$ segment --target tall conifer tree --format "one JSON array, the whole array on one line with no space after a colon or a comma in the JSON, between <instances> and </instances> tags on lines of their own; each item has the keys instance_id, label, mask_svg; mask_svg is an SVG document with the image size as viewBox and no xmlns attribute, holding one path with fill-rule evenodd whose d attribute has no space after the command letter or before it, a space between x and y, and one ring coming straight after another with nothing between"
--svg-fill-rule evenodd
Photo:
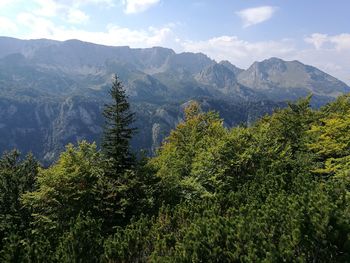
<instances>
[{"instance_id":1,"label":"tall conifer tree","mask_svg":"<svg viewBox=\"0 0 350 263\"><path fill-rule=\"evenodd\" d=\"M130 106L128 102L125 90L117 75L115 75L114 81L110 90L109 93L112 99L112 103L106 105L103 113L105 120L104 134L102 144L102 149L107 157L113 160L113 167L117 172L121 172L132 167L134 163L135 159L130 149L130 141L136 129L131 126L134 121L135 114L130 110Z\"/></svg>"}]
</instances>

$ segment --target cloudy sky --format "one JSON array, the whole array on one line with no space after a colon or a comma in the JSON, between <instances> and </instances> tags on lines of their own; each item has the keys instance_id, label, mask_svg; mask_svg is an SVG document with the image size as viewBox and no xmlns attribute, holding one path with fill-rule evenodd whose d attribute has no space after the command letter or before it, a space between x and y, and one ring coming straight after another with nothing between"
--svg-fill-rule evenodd
<instances>
[{"instance_id":1,"label":"cloudy sky","mask_svg":"<svg viewBox=\"0 0 350 263\"><path fill-rule=\"evenodd\" d=\"M177 52L201 52L218 61L225 59L242 68L247 68L251 63L274 56L289 60L297 60L316 66L350 84L350 0L344 0L213 0L0 0L0 35L28 39L46 38L60 40L75 39L108 45L127 45L131 47L143 47L162 46L172 48Z\"/></svg>"}]
</instances>

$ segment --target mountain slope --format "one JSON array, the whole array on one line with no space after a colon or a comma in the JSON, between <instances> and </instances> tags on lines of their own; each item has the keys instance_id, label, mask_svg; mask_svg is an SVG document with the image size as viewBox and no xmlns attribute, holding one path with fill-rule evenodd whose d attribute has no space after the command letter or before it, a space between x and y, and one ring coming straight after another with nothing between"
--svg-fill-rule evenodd
<instances>
[{"instance_id":1,"label":"mountain slope","mask_svg":"<svg viewBox=\"0 0 350 263\"><path fill-rule=\"evenodd\" d=\"M265 94L269 98L275 100L292 99L296 99L309 93L315 94L316 96L323 97L335 98L340 95L350 91L349 87L345 83L314 67L305 65L298 61L286 61L276 58L271 58L260 62L256 62L250 67L247 70L240 73L237 78L239 83Z\"/></svg>"},{"instance_id":2,"label":"mountain slope","mask_svg":"<svg viewBox=\"0 0 350 263\"><path fill-rule=\"evenodd\" d=\"M47 40L22 40L0 37L0 151L17 148L25 152L32 150L45 164L55 160L65 144L82 139L99 141L103 124L101 112L104 104L109 102L108 89L116 72L124 84L133 109L137 115L136 125L140 128L132 143L135 148L144 148L153 154L167 134L183 118L181 105L191 100L199 100L205 110L218 110L228 127L242 123L249 124L257 118L285 105L283 101L314 93L314 104L318 106L350 90L344 83L315 68L296 61L289 62L274 58L255 63L247 70L239 69L226 60L218 63L201 53L176 53L170 49L159 47L136 49L125 47L112 47L72 40L62 42Z\"/></svg>"}]
</instances>

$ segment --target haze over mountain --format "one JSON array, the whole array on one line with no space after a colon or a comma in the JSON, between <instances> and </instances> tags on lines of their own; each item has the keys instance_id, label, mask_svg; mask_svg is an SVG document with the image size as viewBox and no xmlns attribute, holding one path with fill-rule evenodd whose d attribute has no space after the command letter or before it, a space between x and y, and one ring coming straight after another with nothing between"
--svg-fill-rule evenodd
<instances>
[{"instance_id":1,"label":"haze over mountain","mask_svg":"<svg viewBox=\"0 0 350 263\"><path fill-rule=\"evenodd\" d=\"M127 47L113 47L72 40L62 42L44 39L38 40L23 40L0 37L0 151L17 147L24 152L31 151L43 162L50 162L56 159L59 153L67 143L83 139L99 141L103 124L101 112L104 104L109 100L107 92L111 84L113 75L118 73L125 86L133 108L137 114L137 126L139 131L133 142L134 148L144 148L153 153L168 133L182 118L181 108L190 100L199 100L204 110L213 109L219 111L227 126L232 126L242 123L248 123L278 107L283 107L285 100L294 100L312 93L314 106L319 106L350 90L346 84L314 67L305 65L298 61L286 61L276 58L267 59L261 62L256 62L246 70L238 68L227 61L216 62L202 53L176 53L170 49L159 47L140 49L134 49Z\"/></svg>"}]
</instances>

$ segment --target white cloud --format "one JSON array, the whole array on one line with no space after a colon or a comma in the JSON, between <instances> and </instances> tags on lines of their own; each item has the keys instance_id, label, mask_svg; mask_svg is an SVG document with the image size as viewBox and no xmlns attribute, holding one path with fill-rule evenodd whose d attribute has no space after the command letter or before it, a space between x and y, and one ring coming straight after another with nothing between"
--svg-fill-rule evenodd
<instances>
[{"instance_id":1,"label":"white cloud","mask_svg":"<svg viewBox=\"0 0 350 263\"><path fill-rule=\"evenodd\" d=\"M184 40L174 33L174 28L178 24L169 24L158 27L150 27L143 29L133 29L113 24L106 26L103 30L93 31L86 30L73 25L59 24L62 19L71 23L83 23L88 21L89 17L82 11L83 5L92 4L114 4L116 0L34 0L37 4L37 9L31 13L21 13L15 18L11 19L0 16L0 34L15 36L26 39L45 38L59 40L78 39L99 44L118 46L128 46L142 48L156 46L163 46L172 48L178 51L203 52L217 61L228 60L239 67L246 68L255 61L259 61L271 57L279 57L286 60L292 60L296 59L302 62L316 66L350 84L350 34L346 33L335 35L316 33L306 37L305 42L311 44L304 47L297 46L296 41L288 39L265 41L247 41L236 36L225 35L199 41ZM121 0L125 5L125 11L131 13L140 12L159 2L159 0L138 1L134 0ZM253 23L253 16L246 21L246 26ZM254 22L263 20L262 16Z\"/></svg>"},{"instance_id":2,"label":"white cloud","mask_svg":"<svg viewBox=\"0 0 350 263\"><path fill-rule=\"evenodd\" d=\"M2 8L12 5L10 4L14 4L18 1L14 0L0 0L0 8Z\"/></svg>"},{"instance_id":3,"label":"white cloud","mask_svg":"<svg viewBox=\"0 0 350 263\"><path fill-rule=\"evenodd\" d=\"M53 17L57 15L58 13L65 7L57 2L58 1L52 0L34 0L34 1L38 6L38 8L37 9L33 11L33 13L40 16L49 17Z\"/></svg>"},{"instance_id":4,"label":"white cloud","mask_svg":"<svg viewBox=\"0 0 350 263\"><path fill-rule=\"evenodd\" d=\"M111 0L84 0L86 1L78 0L69 1L63 0L34 0L37 6L37 9L33 10L33 14L43 17L51 18L56 17L60 17L70 23L75 24L81 24L85 23L89 20L89 16L81 10L79 9L80 5L93 3L94 4L103 3L107 3L107 4L111 2Z\"/></svg>"},{"instance_id":5,"label":"white cloud","mask_svg":"<svg viewBox=\"0 0 350 263\"><path fill-rule=\"evenodd\" d=\"M196 52L202 52L219 61L222 60L230 60L234 64L241 67L248 67L252 62L274 56L279 57L286 56L293 53L295 49L293 41L287 39L279 41L270 41L250 42L242 40L235 36L220 36L204 41L199 41L195 42L191 41L187 41L182 44L185 51Z\"/></svg>"},{"instance_id":6,"label":"white cloud","mask_svg":"<svg viewBox=\"0 0 350 263\"><path fill-rule=\"evenodd\" d=\"M69 2L73 2L77 4L104 4L113 5L113 0L68 0Z\"/></svg>"},{"instance_id":7,"label":"white cloud","mask_svg":"<svg viewBox=\"0 0 350 263\"><path fill-rule=\"evenodd\" d=\"M318 33L315 33L310 36L305 38L305 42L313 45L315 49L306 49L299 52L300 61L301 60L316 66L321 69L334 76L339 78L345 82L350 85L350 34L346 33L335 35L330 35Z\"/></svg>"},{"instance_id":8,"label":"white cloud","mask_svg":"<svg viewBox=\"0 0 350 263\"><path fill-rule=\"evenodd\" d=\"M26 36L22 36L25 38L45 38L51 34L55 29L56 28L54 24L49 20L45 18L36 16L36 15L29 13L20 13L17 17L18 24L22 26L21 27L25 28L25 27L31 32Z\"/></svg>"},{"instance_id":9,"label":"white cloud","mask_svg":"<svg viewBox=\"0 0 350 263\"><path fill-rule=\"evenodd\" d=\"M240 39L235 36L221 36L201 41L186 41L181 43L183 50L191 52L201 52L218 61L227 60L239 67L243 68L247 68L255 61L260 61L272 57L278 57L285 60L298 60L303 63L315 66L349 84L350 84L350 34L344 34L329 36L322 34L313 34L305 39L306 42L313 44L313 48L301 48L297 46L294 40L286 39L275 41L261 41L251 42ZM327 48L323 47L328 43Z\"/></svg>"},{"instance_id":10,"label":"white cloud","mask_svg":"<svg viewBox=\"0 0 350 263\"><path fill-rule=\"evenodd\" d=\"M330 38L330 42L334 44L337 50L350 50L350 34L338 34L340 35L331 36Z\"/></svg>"},{"instance_id":11,"label":"white cloud","mask_svg":"<svg viewBox=\"0 0 350 263\"><path fill-rule=\"evenodd\" d=\"M268 20L272 17L274 13L277 9L276 7L268 6L262 6L260 7L250 8L242 10L236 13L242 20L243 22L243 27L248 27L257 24L261 23Z\"/></svg>"},{"instance_id":12,"label":"white cloud","mask_svg":"<svg viewBox=\"0 0 350 263\"><path fill-rule=\"evenodd\" d=\"M80 40L100 44L118 46L144 47L161 46L172 46L172 43L176 43L176 41L172 31L172 25L166 25L160 28L150 27L144 30L132 30L132 29L115 25L108 25L105 31L88 31L75 28L68 28L56 25L46 18L39 17L29 13L22 13L16 18L22 27L27 27L27 34L20 37L27 39L45 38L57 40L79 39Z\"/></svg>"},{"instance_id":13,"label":"white cloud","mask_svg":"<svg viewBox=\"0 0 350 263\"><path fill-rule=\"evenodd\" d=\"M62 4L66 6L79 7L89 5L98 5L98 6L103 8L106 7L113 7L115 4L116 0L53 0L57 3Z\"/></svg>"},{"instance_id":14,"label":"white cloud","mask_svg":"<svg viewBox=\"0 0 350 263\"><path fill-rule=\"evenodd\" d=\"M85 23L89 20L89 16L82 11L77 9L70 9L68 12L68 22L75 24L80 24Z\"/></svg>"},{"instance_id":15,"label":"white cloud","mask_svg":"<svg viewBox=\"0 0 350 263\"><path fill-rule=\"evenodd\" d=\"M330 49L316 49L307 49L301 50L295 55L295 59L297 59L304 63L312 65L326 72L335 77L336 77L350 85L350 52L344 50Z\"/></svg>"},{"instance_id":16,"label":"white cloud","mask_svg":"<svg viewBox=\"0 0 350 263\"><path fill-rule=\"evenodd\" d=\"M328 41L328 36L326 34L314 33L316 34L313 34L309 37L305 38L305 42L312 44L313 44L316 49L320 49L323 45L324 43Z\"/></svg>"},{"instance_id":17,"label":"white cloud","mask_svg":"<svg viewBox=\"0 0 350 263\"><path fill-rule=\"evenodd\" d=\"M143 12L150 8L151 7L159 3L161 1L159 0L123 0L124 5L125 7L124 12L127 14L133 14Z\"/></svg>"},{"instance_id":18,"label":"white cloud","mask_svg":"<svg viewBox=\"0 0 350 263\"><path fill-rule=\"evenodd\" d=\"M5 17L0 17L0 34L16 31L17 31L18 28L17 28L16 24L9 19Z\"/></svg>"},{"instance_id":19,"label":"white cloud","mask_svg":"<svg viewBox=\"0 0 350 263\"><path fill-rule=\"evenodd\" d=\"M305 38L305 42L312 44L317 50L324 49L336 49L341 51L342 50L349 50L350 48L350 34L343 33L343 34L336 35L330 36L326 34L315 33L310 36Z\"/></svg>"}]
</instances>

